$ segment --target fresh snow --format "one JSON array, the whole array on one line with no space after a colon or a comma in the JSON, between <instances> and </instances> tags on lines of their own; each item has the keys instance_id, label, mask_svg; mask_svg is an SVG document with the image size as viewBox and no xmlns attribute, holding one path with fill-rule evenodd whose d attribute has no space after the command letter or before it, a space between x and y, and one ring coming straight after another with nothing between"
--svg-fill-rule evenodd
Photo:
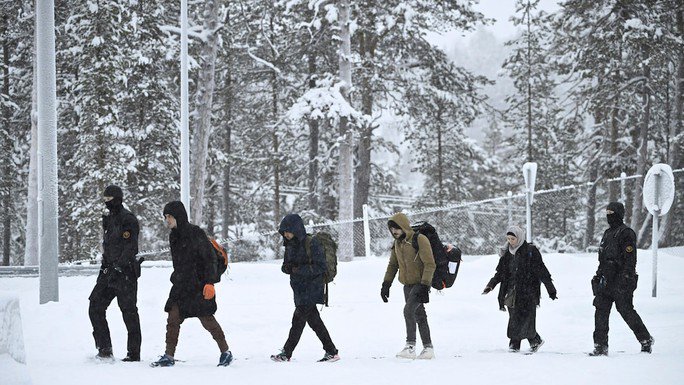
<instances>
[{"instance_id":1,"label":"fresh snow","mask_svg":"<svg viewBox=\"0 0 684 385\"><path fill-rule=\"evenodd\" d=\"M388 304L382 303L379 293L388 256L366 258L340 264L338 275L331 287L331 307L322 309L322 316L343 359L333 364L315 363L324 353L314 333L307 327L290 363L273 363L268 356L277 352L287 337L294 306L287 276L281 273L279 261L231 264L229 276L216 286L219 308L217 315L236 359L229 368L217 368L219 349L197 319L189 319L183 324L176 357L184 361L171 368L150 368L148 364L164 351L166 313L162 310L170 288L168 261L142 271L138 299L143 335L142 362L105 364L95 361L87 299L97 277L60 277L60 302L38 305L38 278L0 278L0 291L10 291L19 297L28 371L35 385L114 384L316 384L423 384L438 383L527 385L534 384L680 384L684 373L684 280L684 247L659 250L659 298L650 297L651 256L648 250L639 250L638 271L641 277L633 302L656 341L653 355L639 353L639 343L614 309L611 315L610 357L588 357L586 353L592 350L593 312L590 280L597 267L596 254L547 254L543 256L558 289L559 300L551 301L544 293L538 313L537 328L546 342L536 355L507 353L506 325L508 316L498 310L495 291L485 296L480 294L496 267L497 256L465 256L455 285L441 294L432 294L427 309L437 359L430 361L401 361L393 356L404 347L403 297L400 283L394 282ZM117 359L125 357L126 331L115 301L107 312ZM6 355L0 355L0 384L7 385L18 365Z\"/></svg>"}]
</instances>

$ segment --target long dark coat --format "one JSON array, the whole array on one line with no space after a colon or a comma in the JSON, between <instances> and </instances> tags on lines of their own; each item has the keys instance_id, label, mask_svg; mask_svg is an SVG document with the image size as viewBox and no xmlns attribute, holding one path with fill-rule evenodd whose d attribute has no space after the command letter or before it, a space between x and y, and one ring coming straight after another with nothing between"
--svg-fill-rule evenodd
<instances>
[{"instance_id":1,"label":"long dark coat","mask_svg":"<svg viewBox=\"0 0 684 385\"><path fill-rule=\"evenodd\" d=\"M185 209L181 202L175 201L166 205L163 213L172 215L177 220L177 227L172 230L169 237L173 265L174 269L170 279L173 284L164 310L169 312L174 303L178 304L181 318L209 316L215 314L217 307L215 297L206 301L203 296L203 289L206 284L212 284L216 282L216 257L208 238L202 229L189 223Z\"/></svg>"},{"instance_id":2,"label":"long dark coat","mask_svg":"<svg viewBox=\"0 0 684 385\"><path fill-rule=\"evenodd\" d=\"M525 308L536 307L540 302L540 286L543 282L549 293L555 293L556 290L552 282L550 274L543 261L539 250L533 245L523 241L523 243L516 252L517 266L510 265L514 262L514 256L507 250L503 257L501 257L496 268L496 272L487 285L489 287L494 288L497 284L501 283L498 298L500 308L504 308L504 300L507 292L515 286L516 290L515 308Z\"/></svg>"},{"instance_id":3,"label":"long dark coat","mask_svg":"<svg viewBox=\"0 0 684 385\"><path fill-rule=\"evenodd\" d=\"M296 214L287 214L280 223L279 232L283 236L285 249L282 271L290 275L290 284L293 291L295 306L324 304L324 283L323 276L327 269L324 252L318 240L314 236L311 241L311 256L307 255L305 243L307 235L301 217ZM294 237L290 240L284 237L285 231L293 233Z\"/></svg>"}]
</instances>

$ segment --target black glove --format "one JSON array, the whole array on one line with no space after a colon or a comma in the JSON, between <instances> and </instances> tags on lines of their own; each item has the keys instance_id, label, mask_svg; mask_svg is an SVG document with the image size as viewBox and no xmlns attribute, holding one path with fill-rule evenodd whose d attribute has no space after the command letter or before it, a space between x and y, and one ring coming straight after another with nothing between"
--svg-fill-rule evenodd
<instances>
[{"instance_id":1,"label":"black glove","mask_svg":"<svg viewBox=\"0 0 684 385\"><path fill-rule=\"evenodd\" d=\"M419 303L427 303L429 302L429 298L430 286L422 284L419 285L419 286L415 288L416 292L416 296Z\"/></svg>"},{"instance_id":2,"label":"black glove","mask_svg":"<svg viewBox=\"0 0 684 385\"><path fill-rule=\"evenodd\" d=\"M281 269L282 272L286 274L291 274L292 272L292 266L288 263L283 263Z\"/></svg>"},{"instance_id":3,"label":"black glove","mask_svg":"<svg viewBox=\"0 0 684 385\"><path fill-rule=\"evenodd\" d=\"M549 295L550 299L555 300L558 298L557 295L557 291L554 290L554 291L549 292Z\"/></svg>"},{"instance_id":4,"label":"black glove","mask_svg":"<svg viewBox=\"0 0 684 385\"><path fill-rule=\"evenodd\" d=\"M388 302L388 298L390 294L390 290L391 282L383 282L382 284L381 293L381 297L383 301L383 302L387 303Z\"/></svg>"},{"instance_id":5,"label":"black glove","mask_svg":"<svg viewBox=\"0 0 684 385\"><path fill-rule=\"evenodd\" d=\"M487 294L492 291L492 288L488 286L486 286L483 291L482 294Z\"/></svg>"}]
</instances>

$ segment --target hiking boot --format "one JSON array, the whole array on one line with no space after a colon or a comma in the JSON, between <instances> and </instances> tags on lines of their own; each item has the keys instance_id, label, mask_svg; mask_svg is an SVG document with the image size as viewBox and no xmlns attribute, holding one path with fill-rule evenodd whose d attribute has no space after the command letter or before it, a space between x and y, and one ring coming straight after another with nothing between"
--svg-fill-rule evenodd
<instances>
[{"instance_id":1,"label":"hiking boot","mask_svg":"<svg viewBox=\"0 0 684 385\"><path fill-rule=\"evenodd\" d=\"M290 361L290 358L282 349L281 352L277 354L273 355L270 356L271 360L275 361L276 362L286 362Z\"/></svg>"},{"instance_id":2,"label":"hiking boot","mask_svg":"<svg viewBox=\"0 0 684 385\"><path fill-rule=\"evenodd\" d=\"M98 353L96 356L97 359L104 360L111 360L114 358L111 346L110 348L102 348L98 349Z\"/></svg>"},{"instance_id":3,"label":"hiking boot","mask_svg":"<svg viewBox=\"0 0 684 385\"><path fill-rule=\"evenodd\" d=\"M416 357L415 346L410 344L407 344L403 350L396 354L397 359L398 358L411 359L415 359Z\"/></svg>"},{"instance_id":4,"label":"hiking boot","mask_svg":"<svg viewBox=\"0 0 684 385\"><path fill-rule=\"evenodd\" d=\"M654 339L651 335L648 339L640 341L641 347L641 352L648 353L652 353L652 346L654 343Z\"/></svg>"},{"instance_id":5,"label":"hiking boot","mask_svg":"<svg viewBox=\"0 0 684 385\"><path fill-rule=\"evenodd\" d=\"M140 360L140 354L128 353L126 357L121 360L124 362L139 362Z\"/></svg>"},{"instance_id":6,"label":"hiking boot","mask_svg":"<svg viewBox=\"0 0 684 385\"><path fill-rule=\"evenodd\" d=\"M174 357L165 354L159 358L156 362L151 363L152 368L153 367L168 367L173 366L175 365L175 361Z\"/></svg>"},{"instance_id":7,"label":"hiking boot","mask_svg":"<svg viewBox=\"0 0 684 385\"><path fill-rule=\"evenodd\" d=\"M606 345L595 344L594 347L594 351L593 351L588 355L591 356L607 356L608 354L608 346Z\"/></svg>"},{"instance_id":8,"label":"hiking boot","mask_svg":"<svg viewBox=\"0 0 684 385\"><path fill-rule=\"evenodd\" d=\"M532 353L536 353L539 349L544 343L545 342L543 339L539 338L538 339L530 343L530 350L528 350Z\"/></svg>"},{"instance_id":9,"label":"hiking boot","mask_svg":"<svg viewBox=\"0 0 684 385\"><path fill-rule=\"evenodd\" d=\"M416 358L419 359L433 359L435 356L433 347L425 347L421 352Z\"/></svg>"},{"instance_id":10,"label":"hiking boot","mask_svg":"<svg viewBox=\"0 0 684 385\"><path fill-rule=\"evenodd\" d=\"M227 366L232 362L233 358L231 351L228 351L221 353L218 365L216 366Z\"/></svg>"},{"instance_id":11,"label":"hiking boot","mask_svg":"<svg viewBox=\"0 0 684 385\"><path fill-rule=\"evenodd\" d=\"M335 362L340 360L340 358L338 354L336 353L330 353L326 352L322 359L318 360L318 362Z\"/></svg>"}]
</instances>

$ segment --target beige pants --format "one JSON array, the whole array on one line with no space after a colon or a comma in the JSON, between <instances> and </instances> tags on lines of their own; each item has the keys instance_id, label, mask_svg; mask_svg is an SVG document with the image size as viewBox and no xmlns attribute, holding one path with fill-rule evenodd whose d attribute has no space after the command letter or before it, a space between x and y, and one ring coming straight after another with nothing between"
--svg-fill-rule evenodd
<instances>
[{"instance_id":1,"label":"beige pants","mask_svg":"<svg viewBox=\"0 0 684 385\"><path fill-rule=\"evenodd\" d=\"M184 320L180 317L178 305L174 304L168 313L166 339L166 354L172 357L174 356L180 332L180 327ZM209 331L215 341L216 341L221 352L225 352L229 350L224 333L221 327L213 315L210 316L198 317L203 327L208 331Z\"/></svg>"}]
</instances>

